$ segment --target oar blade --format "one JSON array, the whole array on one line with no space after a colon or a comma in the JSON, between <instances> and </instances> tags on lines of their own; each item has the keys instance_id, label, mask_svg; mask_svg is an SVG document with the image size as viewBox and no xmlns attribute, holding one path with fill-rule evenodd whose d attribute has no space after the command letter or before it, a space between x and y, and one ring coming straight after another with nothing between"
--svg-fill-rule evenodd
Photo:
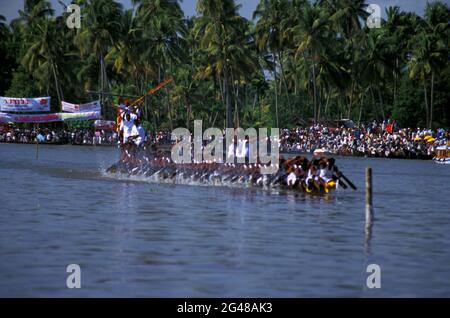
<instances>
[{"instance_id":1,"label":"oar blade","mask_svg":"<svg viewBox=\"0 0 450 318\"><path fill-rule=\"evenodd\" d=\"M346 176L342 174L342 176L344 179L352 189L356 191L357 189L357 188Z\"/></svg>"}]
</instances>

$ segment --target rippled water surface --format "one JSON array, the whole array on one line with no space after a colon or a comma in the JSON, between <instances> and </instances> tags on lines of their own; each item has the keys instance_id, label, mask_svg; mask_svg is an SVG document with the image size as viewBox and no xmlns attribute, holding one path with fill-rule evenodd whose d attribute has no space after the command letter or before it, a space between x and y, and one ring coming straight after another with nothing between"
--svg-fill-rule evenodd
<instances>
[{"instance_id":1,"label":"rippled water surface","mask_svg":"<svg viewBox=\"0 0 450 318\"><path fill-rule=\"evenodd\" d=\"M102 147L40 146L38 161L35 145L0 145L0 179L2 190L0 205L0 296L50 296L67 297L72 296L213 297L309 297L332 296L345 297L450 296L450 167L437 165L431 162L352 158L338 158L337 164L358 187L357 192L341 189L329 196L315 197L285 193L269 193L261 190L152 184L142 181L119 180L106 176L104 170L117 159L117 148ZM374 168L374 201L376 218L370 242L365 244L364 219L364 171L367 166ZM67 264L80 264L82 273L82 289L70 290L66 288ZM381 290L371 290L366 287L368 264L378 264L381 268Z\"/></svg>"}]
</instances>

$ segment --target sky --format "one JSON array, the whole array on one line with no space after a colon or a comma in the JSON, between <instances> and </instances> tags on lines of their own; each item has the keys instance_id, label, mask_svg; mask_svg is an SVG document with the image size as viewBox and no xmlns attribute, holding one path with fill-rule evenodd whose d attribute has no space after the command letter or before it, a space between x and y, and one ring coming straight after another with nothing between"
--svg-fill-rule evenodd
<instances>
[{"instance_id":1,"label":"sky","mask_svg":"<svg viewBox=\"0 0 450 318\"><path fill-rule=\"evenodd\" d=\"M384 13L386 7L398 5L402 10L409 11L413 11L422 16L427 0L370 0L366 2L368 3L378 4L381 8L382 13ZM0 14L6 17L8 22L18 16L18 10L23 7L23 0L0 0ZM259 0L237 0L236 2L242 5L240 14L251 20L253 12L258 4ZM181 5L186 15L191 16L195 14L196 0L183 0ZM51 3L57 14L61 14L62 7L58 1L59 0L50 0ZM122 0L121 3L127 8L132 8L131 0ZM62 2L69 4L71 0L62 0ZM450 0L443 0L445 2L450 4Z\"/></svg>"}]
</instances>

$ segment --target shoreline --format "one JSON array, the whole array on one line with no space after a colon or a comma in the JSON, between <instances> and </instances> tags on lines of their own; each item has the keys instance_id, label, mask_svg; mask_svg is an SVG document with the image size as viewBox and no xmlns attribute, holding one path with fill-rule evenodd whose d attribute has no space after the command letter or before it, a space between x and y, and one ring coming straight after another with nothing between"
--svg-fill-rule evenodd
<instances>
[{"instance_id":1,"label":"shoreline","mask_svg":"<svg viewBox=\"0 0 450 318\"><path fill-rule=\"evenodd\" d=\"M95 147L99 146L104 147L114 147L118 145L116 144L107 143L101 144L81 144L66 142L68 143L62 142L56 142L58 143L50 142L41 142L37 143L40 145L59 146L68 146L66 145L75 146L86 146ZM28 143L22 142L6 142L0 141L0 144L6 144L25 145L36 145L36 142L26 142Z\"/></svg>"},{"instance_id":2,"label":"shoreline","mask_svg":"<svg viewBox=\"0 0 450 318\"><path fill-rule=\"evenodd\" d=\"M341 152L333 153L329 152L326 156L330 157L335 156L343 157L364 158L372 158L387 159L408 160L412 160L431 161L435 156L435 154L431 155L425 155L417 154L410 152L409 155L396 155L391 153L389 156L378 154L365 154L361 153L357 154L350 154ZM287 151L287 152L280 151L280 154L295 155L312 155L314 152L291 152Z\"/></svg>"},{"instance_id":3,"label":"shoreline","mask_svg":"<svg viewBox=\"0 0 450 318\"><path fill-rule=\"evenodd\" d=\"M342 157L365 158L393 159L400 160L408 160L431 161L435 156L435 154L430 155L426 155L418 154L411 152L409 154L399 155L391 154L387 156L379 154L361 154L363 153L354 154L342 152L332 153L330 152L325 155L331 157L337 156ZM57 143L39 142L39 145L54 146L61 146L94 147L117 147L117 144L85 144L63 143ZM305 155L313 155L313 152L291 151L280 151L280 155L288 156ZM0 142L0 144L25 145L36 145L35 141L31 143L15 142ZM162 151L164 148L167 152L168 144L160 144L156 147L161 147Z\"/></svg>"}]
</instances>

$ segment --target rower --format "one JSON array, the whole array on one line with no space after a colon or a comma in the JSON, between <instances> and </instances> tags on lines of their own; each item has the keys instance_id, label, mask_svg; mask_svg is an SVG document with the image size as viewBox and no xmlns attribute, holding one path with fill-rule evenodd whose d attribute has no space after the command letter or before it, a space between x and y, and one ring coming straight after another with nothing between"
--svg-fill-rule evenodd
<instances>
[{"instance_id":1,"label":"rower","mask_svg":"<svg viewBox=\"0 0 450 318\"><path fill-rule=\"evenodd\" d=\"M316 159L315 160L311 160L309 163L307 178L305 180L306 187L308 192L312 192L312 186L316 186L316 188L319 188L319 185L317 184L318 178L318 169L319 161L320 160Z\"/></svg>"},{"instance_id":2,"label":"rower","mask_svg":"<svg viewBox=\"0 0 450 318\"><path fill-rule=\"evenodd\" d=\"M247 139L244 140L239 140L238 143L236 154L236 156L237 158L242 160L242 159L247 157L247 153L248 147L247 149L248 141ZM239 160L238 162L240 162Z\"/></svg>"},{"instance_id":3,"label":"rower","mask_svg":"<svg viewBox=\"0 0 450 318\"><path fill-rule=\"evenodd\" d=\"M141 119L142 113L141 114L141 110L137 105L135 107L134 105L132 112L133 110L134 115L135 113L137 117L139 119Z\"/></svg>"},{"instance_id":4,"label":"rower","mask_svg":"<svg viewBox=\"0 0 450 318\"><path fill-rule=\"evenodd\" d=\"M333 158L328 159L326 158L322 158L321 163L321 168L319 177L322 182L323 185L326 192L328 192L330 188L333 188L337 186L339 179L342 175L342 174L339 170L335 164L335 159Z\"/></svg>"},{"instance_id":5,"label":"rower","mask_svg":"<svg viewBox=\"0 0 450 318\"><path fill-rule=\"evenodd\" d=\"M233 139L233 141L228 147L226 156L227 158L227 162L231 162L231 161L235 162L235 142Z\"/></svg>"},{"instance_id":6,"label":"rower","mask_svg":"<svg viewBox=\"0 0 450 318\"><path fill-rule=\"evenodd\" d=\"M139 118L135 120L135 123L136 131L132 133L136 134L137 132L137 137L135 138L134 143L139 147L144 144L145 138L145 130L140 119Z\"/></svg>"},{"instance_id":7,"label":"rower","mask_svg":"<svg viewBox=\"0 0 450 318\"><path fill-rule=\"evenodd\" d=\"M330 169L330 160L325 159L327 158L323 158L320 160L319 167L319 177L323 182L327 183L332 180L333 173L332 166Z\"/></svg>"},{"instance_id":8,"label":"rower","mask_svg":"<svg viewBox=\"0 0 450 318\"><path fill-rule=\"evenodd\" d=\"M292 188L296 185L297 181L297 177L296 172L294 167L290 167L287 171L288 175L286 180L288 187Z\"/></svg>"}]
</instances>

